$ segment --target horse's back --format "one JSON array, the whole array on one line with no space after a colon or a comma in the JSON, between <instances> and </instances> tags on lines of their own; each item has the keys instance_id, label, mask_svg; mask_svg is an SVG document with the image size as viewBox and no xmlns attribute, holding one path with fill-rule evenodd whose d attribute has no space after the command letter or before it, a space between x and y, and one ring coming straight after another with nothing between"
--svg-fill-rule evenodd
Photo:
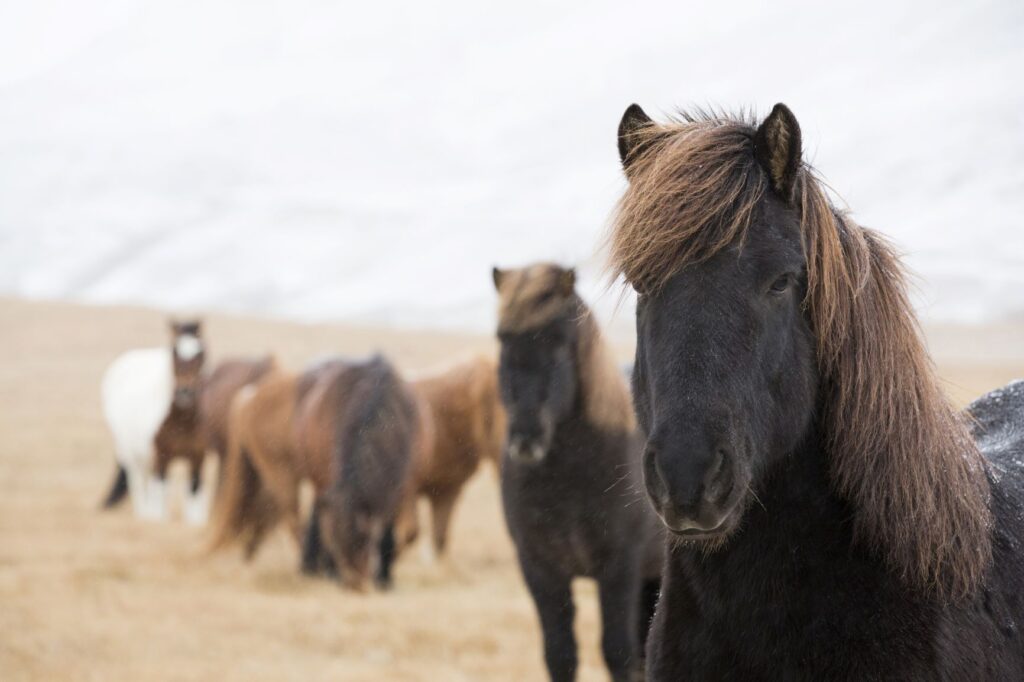
<instances>
[{"instance_id":1,"label":"horse's back","mask_svg":"<svg viewBox=\"0 0 1024 682\"><path fill-rule=\"evenodd\" d=\"M173 365L170 351L165 348L151 348L128 351L117 358L104 373L101 386L103 412L116 443L119 457L143 457L150 452L153 438L170 409L174 386Z\"/></svg>"},{"instance_id":2,"label":"horse's back","mask_svg":"<svg viewBox=\"0 0 1024 682\"><path fill-rule=\"evenodd\" d=\"M972 419L972 432L989 465L989 478L992 490L992 509L994 518L992 567L982 598L960 613L948 635L949 649L960 650L968 671L984 671L984 679L1024 679L1024 603L1019 596L1024 590L1024 381L1016 381L976 399L967 409ZM965 647L964 631L974 632L978 638ZM953 671L960 677L962 671Z\"/></svg>"},{"instance_id":3,"label":"horse's back","mask_svg":"<svg viewBox=\"0 0 1024 682\"><path fill-rule=\"evenodd\" d=\"M268 375L276 366L272 355L256 359L231 359L221 362L210 375L205 378L200 396L200 413L207 445L219 454L223 454L226 448L229 413L234 399L242 389L258 381Z\"/></svg>"},{"instance_id":4,"label":"horse's back","mask_svg":"<svg viewBox=\"0 0 1024 682\"><path fill-rule=\"evenodd\" d=\"M973 421L972 432L986 458L996 466L1020 468L1024 463L1024 400L1024 380L1017 380L999 389L994 390L974 401L967 409Z\"/></svg>"},{"instance_id":5,"label":"horse's back","mask_svg":"<svg viewBox=\"0 0 1024 682\"><path fill-rule=\"evenodd\" d=\"M340 456L339 469L344 486L354 494L365 497L364 503L389 509L397 503L411 474L420 427L420 403L412 388L386 359L378 356L368 361L351 367L349 371L354 379L339 433L336 456Z\"/></svg>"},{"instance_id":6,"label":"horse's back","mask_svg":"<svg viewBox=\"0 0 1024 682\"><path fill-rule=\"evenodd\" d=\"M972 433L989 466L989 476L993 489L993 505L998 527L1014 519L1001 519L1000 515L1010 514L1016 516L1015 511L1005 507L1017 509L1024 506L1024 381L1018 380L985 395L974 401L966 410L972 421ZM1016 524L1018 534L1024 536L1024 519Z\"/></svg>"}]
</instances>

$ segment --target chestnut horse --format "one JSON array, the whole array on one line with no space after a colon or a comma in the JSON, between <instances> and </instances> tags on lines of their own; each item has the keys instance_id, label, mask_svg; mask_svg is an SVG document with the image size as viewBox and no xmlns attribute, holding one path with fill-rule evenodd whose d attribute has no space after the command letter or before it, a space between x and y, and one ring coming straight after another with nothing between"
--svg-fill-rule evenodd
<instances>
[{"instance_id":1,"label":"chestnut horse","mask_svg":"<svg viewBox=\"0 0 1024 682\"><path fill-rule=\"evenodd\" d=\"M229 449L220 493L215 501L211 548L241 541L247 558L253 557L267 531L283 519L298 543L303 542L299 510L300 481L310 480L316 493L303 555L303 569L311 573L325 567L337 572L344 586L362 590L370 575L373 549L380 547L376 576L381 587L388 584L393 550L393 526L403 501L413 498L408 489L421 446L422 411L413 392L387 361L379 356L364 362L326 360L297 375L276 371L241 392L234 402L229 420ZM326 555L329 566L319 565Z\"/></svg>"},{"instance_id":2,"label":"chestnut horse","mask_svg":"<svg viewBox=\"0 0 1024 682\"><path fill-rule=\"evenodd\" d=\"M432 425L432 436L424 449L424 455L415 475L414 493L427 499L431 507L432 543L436 555L441 557L445 553L452 512L463 487L483 460L498 464L505 436L505 417L498 393L496 363L489 358L478 357L437 374L413 381L413 387L426 406Z\"/></svg>"},{"instance_id":3,"label":"chestnut horse","mask_svg":"<svg viewBox=\"0 0 1024 682\"><path fill-rule=\"evenodd\" d=\"M948 402L925 349L894 250L879 234L858 225L832 205L821 183L802 158L800 127L789 109L779 103L761 123L713 115L688 115L668 124L655 124L635 104L626 111L619 128L619 151L629 186L621 202L611 238L614 268L638 291L634 396L640 423L648 435L643 465L648 498L673 537L648 653L650 679L925 680L1023 680L1024 664L1024 383L991 393L960 414Z\"/></svg>"},{"instance_id":4,"label":"chestnut horse","mask_svg":"<svg viewBox=\"0 0 1024 682\"><path fill-rule=\"evenodd\" d=\"M277 369L277 360L272 356L268 355L260 358L232 358L221 361L214 370L203 378L199 398L200 428L205 448L223 462L228 446L228 421L232 402L235 396L245 386L256 383L269 373Z\"/></svg>"},{"instance_id":5,"label":"chestnut horse","mask_svg":"<svg viewBox=\"0 0 1024 682\"><path fill-rule=\"evenodd\" d=\"M641 435L637 430L628 389L589 309L575 291L575 271L541 263L521 270L493 270L494 282L499 294L500 393L508 414L508 446L501 465L502 504L523 574L539 615L543 634L545 660L552 681L573 680L577 665L577 649L573 629L575 608L570 583L578 576L597 580L602 620L602 653L614 681L631 680L643 670L643 645L657 593L664 533L641 495Z\"/></svg>"},{"instance_id":6,"label":"chestnut horse","mask_svg":"<svg viewBox=\"0 0 1024 682\"><path fill-rule=\"evenodd\" d=\"M115 478L103 504L103 508L113 508L130 492L136 516L160 520L166 516L166 488L163 474L155 471L154 442L162 425L172 411L193 413L205 354L200 321L175 321L171 320L171 348L138 349L127 352L118 357L105 372L101 388L103 412L114 440L117 468Z\"/></svg>"}]
</instances>

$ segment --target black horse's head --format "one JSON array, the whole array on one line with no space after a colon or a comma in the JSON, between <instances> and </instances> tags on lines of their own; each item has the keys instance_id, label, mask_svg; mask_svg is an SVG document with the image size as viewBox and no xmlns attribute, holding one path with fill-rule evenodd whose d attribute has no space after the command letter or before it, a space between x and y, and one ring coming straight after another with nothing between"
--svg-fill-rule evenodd
<instances>
[{"instance_id":1,"label":"black horse's head","mask_svg":"<svg viewBox=\"0 0 1024 682\"><path fill-rule=\"evenodd\" d=\"M535 463L544 459L550 449L556 426L571 410L578 392L575 349L580 302L574 290L575 275L573 270L546 263L515 270L493 270L494 283L500 298L498 336L501 346L499 370L500 394L508 414L508 454L514 462Z\"/></svg>"},{"instance_id":2,"label":"black horse's head","mask_svg":"<svg viewBox=\"0 0 1024 682\"><path fill-rule=\"evenodd\" d=\"M688 140L685 125L672 129L655 126L636 105L628 109L620 127L619 149L631 188L622 202L613 247L619 268L637 291L637 347L633 384L638 419L649 437L644 457L645 482L650 499L666 526L678 536L696 539L723 538L737 527L762 475L804 438L814 413L817 385L815 342L803 305L807 290L807 266L798 216L791 202L800 161L800 131L790 111L780 104L759 127L735 125L715 132L710 122L690 122L695 128L705 124L705 138ZM690 241L659 244L657 234L691 231ZM669 263L676 264L668 276L663 276Z\"/></svg>"}]
</instances>

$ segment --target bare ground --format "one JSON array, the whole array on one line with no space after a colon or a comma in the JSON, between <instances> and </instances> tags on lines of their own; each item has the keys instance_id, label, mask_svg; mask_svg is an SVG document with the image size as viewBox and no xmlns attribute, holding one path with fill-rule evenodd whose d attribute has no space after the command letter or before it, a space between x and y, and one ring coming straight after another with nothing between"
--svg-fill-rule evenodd
<instances>
[{"instance_id":1,"label":"bare ground","mask_svg":"<svg viewBox=\"0 0 1024 682\"><path fill-rule=\"evenodd\" d=\"M112 449L99 412L98 382L105 365L124 349L165 343L164 314L139 309L90 307L0 299L0 677L4 680L543 680L539 634L531 603L520 578L501 515L494 470L484 467L471 483L455 518L449 563L428 565L416 550L403 557L397 569L396 590L387 594L350 595L327 581L303 579L296 572L297 550L281 531L249 566L234 552L204 556L202 532L177 520L162 524L137 522L127 509L102 514L96 508L113 475ZM362 354L378 348L395 358L404 370L416 370L493 347L490 339L473 336L294 324L209 315L206 333L214 358L275 350L287 366L298 367L320 354ZM1024 374L1024 322L976 328L935 327L928 336L951 394L959 403ZM576 587L582 680L605 679L597 645L599 631L593 587L583 581Z\"/></svg>"}]
</instances>

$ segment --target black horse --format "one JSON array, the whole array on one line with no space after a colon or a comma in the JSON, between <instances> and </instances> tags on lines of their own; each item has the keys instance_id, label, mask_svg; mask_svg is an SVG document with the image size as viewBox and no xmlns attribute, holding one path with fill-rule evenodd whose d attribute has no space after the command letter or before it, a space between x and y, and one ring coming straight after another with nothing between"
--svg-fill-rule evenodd
<instances>
[{"instance_id":1,"label":"black horse","mask_svg":"<svg viewBox=\"0 0 1024 682\"><path fill-rule=\"evenodd\" d=\"M597 580L603 626L602 651L614 681L628 680L641 673L643 647L657 595L664 533L642 497L641 445L626 384L605 346L592 315L574 290L574 272L551 265L536 265L522 270L494 271L494 280L501 299L499 330L501 345L499 384L509 420L508 442L501 466L501 483L504 511L523 574L539 614L544 637L545 660L552 680L574 680L577 664L577 649L573 631L574 609L570 583L574 577L589 577Z\"/></svg>"},{"instance_id":2,"label":"black horse","mask_svg":"<svg viewBox=\"0 0 1024 682\"><path fill-rule=\"evenodd\" d=\"M634 104L620 123L619 150L629 183L611 237L614 266L638 291L634 396L640 424L649 436L643 460L647 496L672 535L661 597L648 645L649 680L705 679L868 680L1024 680L1024 562L1021 555L1024 538L1024 384L1018 383L976 401L967 415L955 412L940 389L907 299L900 264L886 241L834 209L810 168L801 161L800 129L790 110L779 104L761 124L706 115L656 125Z\"/></svg>"}]
</instances>

